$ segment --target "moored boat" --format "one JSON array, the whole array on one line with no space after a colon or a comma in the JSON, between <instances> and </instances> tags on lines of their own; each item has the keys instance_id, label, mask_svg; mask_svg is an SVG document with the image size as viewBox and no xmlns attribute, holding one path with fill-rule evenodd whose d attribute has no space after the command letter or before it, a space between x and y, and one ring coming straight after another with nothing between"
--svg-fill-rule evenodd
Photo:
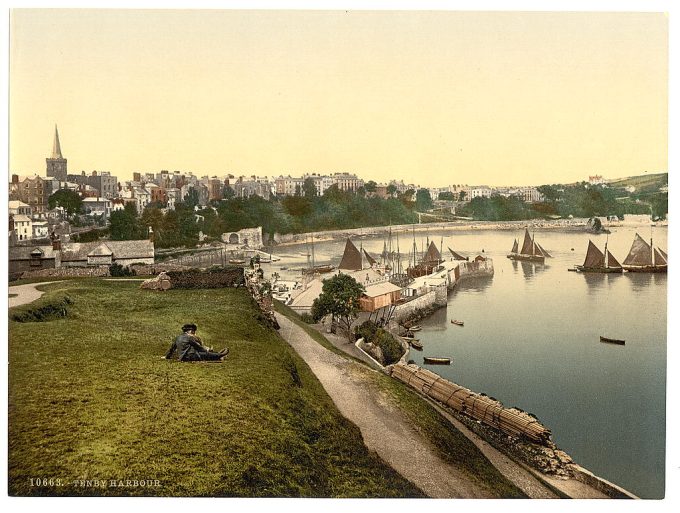
<instances>
[{"instance_id":1,"label":"moored boat","mask_svg":"<svg viewBox=\"0 0 680 513\"><path fill-rule=\"evenodd\" d=\"M423 359L424 363L433 364L448 365L452 362L450 358L438 357L424 357Z\"/></svg>"},{"instance_id":2,"label":"moored boat","mask_svg":"<svg viewBox=\"0 0 680 513\"><path fill-rule=\"evenodd\" d=\"M408 328L409 331L414 332L419 331L423 328L419 325L415 325Z\"/></svg>"},{"instance_id":3,"label":"moored boat","mask_svg":"<svg viewBox=\"0 0 680 513\"><path fill-rule=\"evenodd\" d=\"M452 319L451 322L452 324L460 326L464 326L464 321L461 321Z\"/></svg>"},{"instance_id":4,"label":"moored boat","mask_svg":"<svg viewBox=\"0 0 680 513\"><path fill-rule=\"evenodd\" d=\"M605 249L604 253L590 240L584 264L575 266L574 270L581 272L606 273L623 273L623 268L620 264L607 248L607 241L605 244Z\"/></svg>"},{"instance_id":5,"label":"moored boat","mask_svg":"<svg viewBox=\"0 0 680 513\"><path fill-rule=\"evenodd\" d=\"M421 350L423 349L423 346L419 339L410 339L409 341L411 346L416 349Z\"/></svg>"},{"instance_id":6,"label":"moored boat","mask_svg":"<svg viewBox=\"0 0 680 513\"><path fill-rule=\"evenodd\" d=\"M245 264L245 260L243 259L229 259L228 263L235 265L241 265Z\"/></svg>"},{"instance_id":7,"label":"moored boat","mask_svg":"<svg viewBox=\"0 0 680 513\"><path fill-rule=\"evenodd\" d=\"M629 253L623 263L623 268L629 272L654 273L666 273L668 265L667 260L668 256L662 249L653 247L653 239L650 239L649 245L637 232Z\"/></svg>"},{"instance_id":8,"label":"moored boat","mask_svg":"<svg viewBox=\"0 0 680 513\"><path fill-rule=\"evenodd\" d=\"M625 345L625 340L609 338L609 337L600 336L600 341L602 342L620 345Z\"/></svg>"},{"instance_id":9,"label":"moored boat","mask_svg":"<svg viewBox=\"0 0 680 513\"><path fill-rule=\"evenodd\" d=\"M328 273L332 271L334 267L331 265L320 265L322 266L317 266L306 269L303 269L303 274L327 273Z\"/></svg>"},{"instance_id":10,"label":"moored boat","mask_svg":"<svg viewBox=\"0 0 680 513\"><path fill-rule=\"evenodd\" d=\"M527 228L525 228L525 232L523 244L521 250L518 251L519 246L517 238L515 240L511 252L506 257L515 260L529 261L531 262L544 263L545 257L552 257L548 252L537 243L533 237L531 237Z\"/></svg>"}]
</instances>

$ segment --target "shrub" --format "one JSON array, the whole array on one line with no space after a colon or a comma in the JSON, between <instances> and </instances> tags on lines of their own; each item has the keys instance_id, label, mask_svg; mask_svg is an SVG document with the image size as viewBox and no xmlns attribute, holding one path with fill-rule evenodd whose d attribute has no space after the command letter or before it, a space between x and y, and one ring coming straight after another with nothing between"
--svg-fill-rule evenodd
<instances>
[{"instance_id":1,"label":"shrub","mask_svg":"<svg viewBox=\"0 0 680 513\"><path fill-rule=\"evenodd\" d=\"M313 324L315 323L314 319L311 315L307 313L304 313L300 315L300 319L304 322L308 324Z\"/></svg>"},{"instance_id":2,"label":"shrub","mask_svg":"<svg viewBox=\"0 0 680 513\"><path fill-rule=\"evenodd\" d=\"M109 272L110 276L115 277L119 277L132 276L136 275L136 271L126 266L125 267L117 263L113 263L109 268Z\"/></svg>"},{"instance_id":3,"label":"shrub","mask_svg":"<svg viewBox=\"0 0 680 513\"><path fill-rule=\"evenodd\" d=\"M364 338L365 342L371 343L375 336L378 329L378 326L372 321L367 320L360 325L355 328L355 331L357 338Z\"/></svg>"},{"instance_id":4,"label":"shrub","mask_svg":"<svg viewBox=\"0 0 680 513\"><path fill-rule=\"evenodd\" d=\"M378 346L382 351L384 359L383 364L388 365L398 362L404 353L404 350L401 344L388 332L379 328L377 331L372 343Z\"/></svg>"},{"instance_id":5,"label":"shrub","mask_svg":"<svg viewBox=\"0 0 680 513\"><path fill-rule=\"evenodd\" d=\"M56 299L40 306L26 307L23 310L13 314L10 318L13 321L24 323L25 322L44 322L61 318L66 317L68 313L68 308L73 302L69 296L64 296L60 299Z\"/></svg>"}]
</instances>

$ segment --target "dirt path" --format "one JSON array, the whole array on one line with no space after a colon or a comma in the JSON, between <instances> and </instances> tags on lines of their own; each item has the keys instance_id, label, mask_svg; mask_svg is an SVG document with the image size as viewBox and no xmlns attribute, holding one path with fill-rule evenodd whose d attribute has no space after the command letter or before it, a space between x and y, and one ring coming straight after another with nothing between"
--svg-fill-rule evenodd
<instances>
[{"instance_id":1,"label":"dirt path","mask_svg":"<svg viewBox=\"0 0 680 513\"><path fill-rule=\"evenodd\" d=\"M376 390L366 393L368 387L372 387L371 371L326 349L313 340L304 330L285 317L277 314L281 334L309 365L342 414L359 427L367 447L376 453L396 470L419 487L429 496L439 498L487 498L489 493L474 483L463 473L454 466L443 461L425 438L415 431L411 423L390 398ZM486 444L484 454L496 458L495 466L531 497L538 498L556 497L525 470L479 439L474 441L477 445Z\"/></svg>"},{"instance_id":2,"label":"dirt path","mask_svg":"<svg viewBox=\"0 0 680 513\"><path fill-rule=\"evenodd\" d=\"M39 286L55 283L59 283L59 281L50 281L48 282L35 283L15 286L10 286L8 289L9 294L16 294L16 297L9 297L8 304L9 308L33 302L41 297L45 292L36 289Z\"/></svg>"}]
</instances>

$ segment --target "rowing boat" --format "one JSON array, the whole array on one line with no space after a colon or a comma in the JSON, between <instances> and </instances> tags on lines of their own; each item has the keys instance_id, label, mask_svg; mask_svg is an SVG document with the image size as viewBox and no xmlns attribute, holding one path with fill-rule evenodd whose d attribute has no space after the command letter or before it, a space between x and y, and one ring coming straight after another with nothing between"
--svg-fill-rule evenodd
<instances>
[{"instance_id":1,"label":"rowing boat","mask_svg":"<svg viewBox=\"0 0 680 513\"><path fill-rule=\"evenodd\" d=\"M620 345L625 345L625 340L608 338L609 337L600 336L600 341L602 342Z\"/></svg>"},{"instance_id":2,"label":"rowing boat","mask_svg":"<svg viewBox=\"0 0 680 513\"><path fill-rule=\"evenodd\" d=\"M464 322L462 321L452 319L451 322L453 324L460 326L464 326Z\"/></svg>"},{"instance_id":3,"label":"rowing boat","mask_svg":"<svg viewBox=\"0 0 680 513\"><path fill-rule=\"evenodd\" d=\"M452 362L450 358L436 357L424 357L424 363L433 364L437 364L448 365Z\"/></svg>"}]
</instances>

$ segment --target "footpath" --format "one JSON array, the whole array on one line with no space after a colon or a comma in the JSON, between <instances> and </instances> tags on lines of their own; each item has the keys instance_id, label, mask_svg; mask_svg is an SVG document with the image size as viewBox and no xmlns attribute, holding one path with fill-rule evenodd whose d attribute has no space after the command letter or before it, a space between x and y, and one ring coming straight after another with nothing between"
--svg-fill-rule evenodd
<instances>
[{"instance_id":1,"label":"footpath","mask_svg":"<svg viewBox=\"0 0 680 513\"><path fill-rule=\"evenodd\" d=\"M398 472L433 498L486 498L489 494L453 465L443 461L427 439L417 431L393 399L377 389L370 373L375 372L356 362L341 356L321 346L301 328L284 316L275 314L280 326L280 333L307 363L343 415L358 426L368 449L375 452ZM508 458L467 430L460 429L475 443L498 470L531 498L557 498L556 494L524 468Z\"/></svg>"}]
</instances>

